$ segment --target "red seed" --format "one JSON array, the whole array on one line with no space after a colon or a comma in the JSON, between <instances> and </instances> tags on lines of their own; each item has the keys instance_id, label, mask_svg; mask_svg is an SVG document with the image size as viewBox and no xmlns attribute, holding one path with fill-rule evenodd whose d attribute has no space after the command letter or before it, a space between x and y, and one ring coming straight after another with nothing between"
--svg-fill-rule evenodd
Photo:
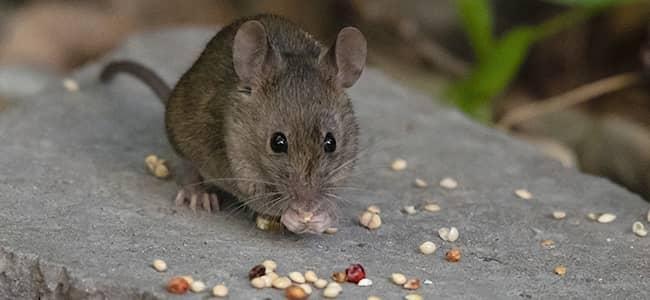
<instances>
[{"instance_id":1,"label":"red seed","mask_svg":"<svg viewBox=\"0 0 650 300\"><path fill-rule=\"evenodd\" d=\"M366 277L365 271L363 267L359 264L352 264L346 269L347 281L350 282L355 283L355 284Z\"/></svg>"},{"instance_id":2,"label":"red seed","mask_svg":"<svg viewBox=\"0 0 650 300\"><path fill-rule=\"evenodd\" d=\"M180 277L175 277L171 278L167 285L167 288L168 292L175 294L182 294L186 293L189 287L189 283L184 278Z\"/></svg>"}]
</instances>

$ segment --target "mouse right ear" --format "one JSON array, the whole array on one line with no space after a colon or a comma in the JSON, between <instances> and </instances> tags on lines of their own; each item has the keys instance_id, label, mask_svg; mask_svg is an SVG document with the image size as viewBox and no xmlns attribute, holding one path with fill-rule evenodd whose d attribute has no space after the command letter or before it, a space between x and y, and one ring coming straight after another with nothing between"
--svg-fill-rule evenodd
<instances>
[{"instance_id":1,"label":"mouse right ear","mask_svg":"<svg viewBox=\"0 0 650 300\"><path fill-rule=\"evenodd\" d=\"M343 88L348 88L354 85L359 78L362 72L366 62L367 48L367 43L365 38L361 32L355 27L345 27L338 33L336 41L325 54L324 61L336 70L336 79L338 84Z\"/></svg>"},{"instance_id":2,"label":"mouse right ear","mask_svg":"<svg viewBox=\"0 0 650 300\"><path fill-rule=\"evenodd\" d=\"M269 48L266 31L264 27L259 21L251 20L242 24L237 31L233 43L233 63L235 71L241 81L247 84L253 84L256 77L260 76L263 71L262 69L266 59Z\"/></svg>"}]
</instances>

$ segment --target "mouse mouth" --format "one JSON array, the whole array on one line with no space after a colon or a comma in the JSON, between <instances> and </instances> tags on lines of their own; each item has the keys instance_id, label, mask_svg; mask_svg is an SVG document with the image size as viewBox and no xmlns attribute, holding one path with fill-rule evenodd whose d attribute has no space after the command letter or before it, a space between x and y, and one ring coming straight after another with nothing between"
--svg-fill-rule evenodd
<instances>
[{"instance_id":1,"label":"mouse mouth","mask_svg":"<svg viewBox=\"0 0 650 300\"><path fill-rule=\"evenodd\" d=\"M300 234L308 233L315 234L323 233L332 224L334 219L328 211L324 210L318 210L311 212L306 212L298 209L294 209L290 207L282 214L281 219L282 224L289 230L295 233Z\"/></svg>"}]
</instances>

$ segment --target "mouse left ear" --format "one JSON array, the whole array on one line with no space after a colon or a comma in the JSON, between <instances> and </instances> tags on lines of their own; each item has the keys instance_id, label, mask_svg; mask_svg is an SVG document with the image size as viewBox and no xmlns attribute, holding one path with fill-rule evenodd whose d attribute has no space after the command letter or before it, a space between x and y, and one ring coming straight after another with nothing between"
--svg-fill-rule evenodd
<instances>
[{"instance_id":1,"label":"mouse left ear","mask_svg":"<svg viewBox=\"0 0 650 300\"><path fill-rule=\"evenodd\" d=\"M365 38L361 32L355 27L344 27L338 34L335 42L327 51L322 60L336 71L336 79L338 84L343 88L348 88L354 85L359 78L362 72L366 62L367 50L367 43Z\"/></svg>"},{"instance_id":2,"label":"mouse left ear","mask_svg":"<svg viewBox=\"0 0 650 300\"><path fill-rule=\"evenodd\" d=\"M253 84L256 78L262 75L264 66L267 62L268 54L272 53L267 38L267 33L262 23L256 20L252 20L244 23L240 26L235 35L232 48L233 62L234 70L241 81L247 84Z\"/></svg>"}]
</instances>

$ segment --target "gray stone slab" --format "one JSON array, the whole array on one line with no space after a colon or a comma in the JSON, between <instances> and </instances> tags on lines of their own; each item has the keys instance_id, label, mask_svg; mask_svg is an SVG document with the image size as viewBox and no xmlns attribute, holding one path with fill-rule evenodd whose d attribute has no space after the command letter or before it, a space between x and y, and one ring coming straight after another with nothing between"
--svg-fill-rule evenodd
<instances>
[{"instance_id":1,"label":"gray stone slab","mask_svg":"<svg viewBox=\"0 0 650 300\"><path fill-rule=\"evenodd\" d=\"M0 299L45 299L148 299L171 298L164 290L164 282L173 275L188 274L205 281L210 286L222 281L231 288L231 299L283 299L280 291L272 290L257 291L250 287L245 275L252 266L269 257L279 263L279 272L313 269L323 277L352 263L362 263L375 284L367 289L346 284L340 299L362 299L373 294L396 300L408 293L387 280L394 271L434 282L417 290L427 298L473 299L484 298L650 298L650 238L639 238L631 233L631 223L644 219L649 205L640 198L603 179L587 176L547 159L531 147L478 124L416 92L403 88L376 70L368 69L350 93L356 105L367 154L363 156L355 183L365 191L343 195L351 202L343 211L338 235L302 236L258 231L248 215L223 212L193 214L189 209L173 207L174 183L153 178L143 167L143 158L150 153L172 156L163 132L163 108L156 98L137 81L122 76L106 87L96 81L101 62L81 69L73 76L80 82L80 92L68 92L56 81L36 96L23 98L0 113ZM132 58L154 67L170 82L174 82L197 55L213 30L186 29L144 34L134 38L101 63L113 58ZM444 254L452 245L437 238L436 230L444 226L456 226L461 238L453 244L461 248L464 256L458 264L444 261ZM370 204L380 204L384 224L378 231L368 231L355 224L356 215ZM458 179L460 187L447 192L436 185L420 190L411 185L416 175L434 183L447 176ZM431 196L444 208L440 212L405 215L399 209L405 205L418 205ZM619 217L611 224L599 224L586 219L587 212L612 212ZM441 248L430 257L419 254L416 247L425 240L433 240ZM407 170L398 174L387 168L393 159L401 156L410 162ZM171 268L165 273L157 273L148 266L154 258L164 258ZM520 200L512 192L523 187L534 193L534 200ZM559 221L548 217L554 209L566 210L569 218ZM539 246L542 239L554 239L558 246L550 251ZM553 268L560 263L569 268L566 277L555 276ZM205 299L206 295L187 294L184 298Z\"/></svg>"}]
</instances>

